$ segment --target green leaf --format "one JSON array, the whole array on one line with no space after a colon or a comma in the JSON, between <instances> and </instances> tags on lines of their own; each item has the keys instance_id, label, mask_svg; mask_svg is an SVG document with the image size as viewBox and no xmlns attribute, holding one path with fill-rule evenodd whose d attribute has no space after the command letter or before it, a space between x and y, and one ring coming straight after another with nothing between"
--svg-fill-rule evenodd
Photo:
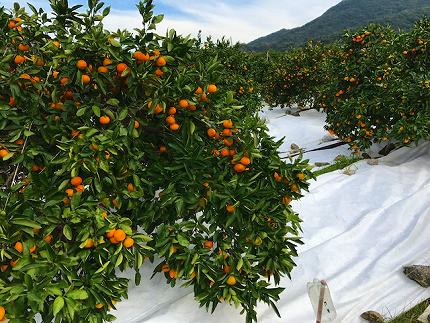
<instances>
[{"instance_id":1,"label":"green leaf","mask_svg":"<svg viewBox=\"0 0 430 323\"><path fill-rule=\"evenodd\" d=\"M183 235L182 234L178 234L177 237L178 242L181 246L186 247L187 247L191 244L190 243L187 238Z\"/></svg>"},{"instance_id":2,"label":"green leaf","mask_svg":"<svg viewBox=\"0 0 430 323\"><path fill-rule=\"evenodd\" d=\"M35 134L35 133L29 130L25 130L24 132L24 136L27 137L29 137Z\"/></svg>"},{"instance_id":3,"label":"green leaf","mask_svg":"<svg viewBox=\"0 0 430 323\"><path fill-rule=\"evenodd\" d=\"M53 304L53 314L54 316L58 314L61 311L64 306L65 302L64 303L64 298L62 296L58 296L55 300Z\"/></svg>"},{"instance_id":4,"label":"green leaf","mask_svg":"<svg viewBox=\"0 0 430 323\"><path fill-rule=\"evenodd\" d=\"M11 223L18 225L29 227L31 228L40 229L41 227L39 224L31 220L23 218L16 218L12 220Z\"/></svg>"},{"instance_id":5,"label":"green leaf","mask_svg":"<svg viewBox=\"0 0 430 323\"><path fill-rule=\"evenodd\" d=\"M190 135L194 135L193 134L196 128L195 124L191 121L190 120L190 125L189 132L190 130Z\"/></svg>"},{"instance_id":6,"label":"green leaf","mask_svg":"<svg viewBox=\"0 0 430 323\"><path fill-rule=\"evenodd\" d=\"M128 110L127 108L123 108L119 114L118 119L120 121L124 120L127 116L128 114Z\"/></svg>"},{"instance_id":7,"label":"green leaf","mask_svg":"<svg viewBox=\"0 0 430 323\"><path fill-rule=\"evenodd\" d=\"M73 290L67 293L66 296L69 298L77 300L84 300L89 298L88 294L85 290L79 289L81 290Z\"/></svg>"},{"instance_id":8,"label":"green leaf","mask_svg":"<svg viewBox=\"0 0 430 323\"><path fill-rule=\"evenodd\" d=\"M99 107L95 105L92 107L92 109L93 113L98 117L100 117L101 116L100 107Z\"/></svg>"},{"instance_id":9,"label":"green leaf","mask_svg":"<svg viewBox=\"0 0 430 323\"><path fill-rule=\"evenodd\" d=\"M81 108L77 110L76 115L77 116L79 117L84 115L86 111L86 108Z\"/></svg>"},{"instance_id":10,"label":"green leaf","mask_svg":"<svg viewBox=\"0 0 430 323\"><path fill-rule=\"evenodd\" d=\"M68 240L72 240L73 236L72 231L69 225L65 225L63 228L63 233L64 235Z\"/></svg>"},{"instance_id":11,"label":"green leaf","mask_svg":"<svg viewBox=\"0 0 430 323\"><path fill-rule=\"evenodd\" d=\"M242 268L243 264L243 258L239 258L238 262L236 266L236 268L239 272L241 268Z\"/></svg>"},{"instance_id":12,"label":"green leaf","mask_svg":"<svg viewBox=\"0 0 430 323\"><path fill-rule=\"evenodd\" d=\"M119 100L114 98L109 99L106 103L106 104L113 106L118 106L119 104Z\"/></svg>"}]
</instances>

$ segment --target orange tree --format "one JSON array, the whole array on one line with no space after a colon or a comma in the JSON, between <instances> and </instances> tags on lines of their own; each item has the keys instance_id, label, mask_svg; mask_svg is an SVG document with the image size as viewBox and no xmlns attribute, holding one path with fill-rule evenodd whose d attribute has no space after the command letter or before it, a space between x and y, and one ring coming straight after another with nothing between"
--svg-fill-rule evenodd
<instances>
[{"instance_id":1,"label":"orange tree","mask_svg":"<svg viewBox=\"0 0 430 323\"><path fill-rule=\"evenodd\" d=\"M242 306L248 321L256 320L255 303L262 301L274 306L282 289L269 286L271 277L277 285L282 275L289 275L295 264L293 260L300 240L300 219L290 206L291 201L300 197L312 175L305 160L298 159L285 164L276 153L280 144L270 137L264 123L251 113L223 82L222 65L215 59L202 58L195 40L180 37L172 29L164 36L157 35L153 29L163 16L153 16L151 0L138 3L138 9L143 19L143 27L134 33L126 31L109 32L103 28L102 19L110 13L98 0L89 0L87 11L79 12L80 5L70 8L66 0L52 0L53 18L29 4L31 14L16 5L11 11L0 9L0 248L0 309L11 322L33 322L36 314L40 314L44 322L101 322L114 320L110 310L127 295L128 280L121 277L120 272L130 267L136 271L136 284L141 280L139 269L146 259L157 262L153 274L162 273L171 286L179 282L191 285L200 304L213 309L222 301Z\"/></svg>"},{"instance_id":2,"label":"orange tree","mask_svg":"<svg viewBox=\"0 0 430 323\"><path fill-rule=\"evenodd\" d=\"M251 113L261 110L262 102L260 94L260 85L256 80L255 71L261 66L261 58L253 53L245 52L239 43L233 45L230 41L224 39L213 41L209 36L204 43L199 39L200 48L198 61L203 61L209 57L216 57L218 61L224 67L218 71L223 75L219 75L219 85L223 86L232 90L231 95L239 100L244 107L244 111Z\"/></svg>"},{"instance_id":3,"label":"orange tree","mask_svg":"<svg viewBox=\"0 0 430 323\"><path fill-rule=\"evenodd\" d=\"M333 76L331 82L324 83L321 87L323 95L322 106L327 109L327 128L337 133L340 137L349 142L357 154L360 149L368 149L373 142L379 142L393 139L402 143L407 144L429 136L429 105L430 97L428 77L429 59L428 60L429 20L424 20L417 23L413 30L408 33L396 34L391 28L376 25L372 25L345 36L339 55L332 57L327 63L327 72Z\"/></svg>"},{"instance_id":4,"label":"orange tree","mask_svg":"<svg viewBox=\"0 0 430 323\"><path fill-rule=\"evenodd\" d=\"M281 53L275 52L268 54L269 66L259 80L262 85L262 94L263 98L268 104L273 105L291 106L295 104L301 107L308 106L312 108L320 107L319 91L319 87L322 83L326 83L331 75L324 70L325 61L335 53L337 47L333 45L324 45L317 43L309 42L305 47L296 49Z\"/></svg>"}]
</instances>

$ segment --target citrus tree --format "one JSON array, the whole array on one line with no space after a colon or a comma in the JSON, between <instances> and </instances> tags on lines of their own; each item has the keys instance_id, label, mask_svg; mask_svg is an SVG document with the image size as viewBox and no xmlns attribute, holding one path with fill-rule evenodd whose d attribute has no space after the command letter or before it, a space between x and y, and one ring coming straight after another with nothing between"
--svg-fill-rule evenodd
<instances>
[{"instance_id":1,"label":"citrus tree","mask_svg":"<svg viewBox=\"0 0 430 323\"><path fill-rule=\"evenodd\" d=\"M52 16L29 4L30 12L16 4L12 10L0 8L0 286L0 320L7 317L11 323L34 322L36 314L40 314L44 322L101 322L114 320L115 303L127 296L128 281L119 273L129 268L136 270L136 284L141 282L140 268L145 261L156 261L154 274L163 274L171 286L181 283L192 287L199 303L213 310L222 301L242 307L248 322L256 320L255 306L259 300L274 306L283 288L271 287L270 280L278 284L281 276L289 274L293 268L300 231L300 219L290 206L291 201L300 197L312 175L306 162L299 158L285 163L277 154L280 143L271 138L265 125L254 113L249 113L234 88L223 82L223 66L214 58L202 57L195 39L179 37L173 29L164 36L157 35L154 29L163 16L154 16L152 0L141 1L137 6L144 26L133 33L123 30L112 32L105 30L102 22L110 10L97 0L89 0L87 9L82 11L79 6L69 7L66 0L51 0Z\"/></svg>"},{"instance_id":2,"label":"citrus tree","mask_svg":"<svg viewBox=\"0 0 430 323\"><path fill-rule=\"evenodd\" d=\"M350 143L355 153L368 148L375 142L394 140L403 144L408 144L429 136L429 126L428 122L430 97L428 75L429 63L428 59L429 23L427 19L418 22L411 32L395 33L391 28L377 25L370 25L355 32L346 34L339 55L332 57L327 64L327 72L332 75L331 81L322 85L322 92L324 96L323 104L327 111L327 128L335 132L342 138Z\"/></svg>"}]
</instances>

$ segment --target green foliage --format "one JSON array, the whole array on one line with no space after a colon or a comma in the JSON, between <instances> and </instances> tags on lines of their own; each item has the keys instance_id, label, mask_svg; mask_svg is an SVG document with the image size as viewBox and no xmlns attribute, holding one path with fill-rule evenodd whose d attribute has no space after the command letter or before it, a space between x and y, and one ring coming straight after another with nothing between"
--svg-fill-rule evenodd
<instances>
[{"instance_id":1,"label":"green foliage","mask_svg":"<svg viewBox=\"0 0 430 323\"><path fill-rule=\"evenodd\" d=\"M132 267L136 272L136 283L143 281L139 270L145 260L163 259L155 268L154 274L163 272L170 286L182 283L193 286L196 298L203 305L213 310L221 300L243 307L248 322L256 320L255 306L259 300L274 306L283 288L272 288L267 281L272 278L277 285L281 276L289 274L295 265L296 247L300 242L300 219L289 205L291 200L300 198L313 174L309 171L307 161L298 159L285 164L276 153L280 144L268 135L268 129L255 113L261 105L258 96L248 92L237 94L237 85L249 89L247 73L235 71L248 64L228 57L232 50L229 46L220 50L221 61L203 55L195 40L181 37L173 29L165 36L156 35L154 28L163 16L154 16L152 0L147 0L138 4L144 27L133 34L127 31L110 32L104 29L102 19L110 12L98 0L90 0L87 12L79 12L80 6L69 8L66 1L52 1L53 18L32 6L29 14L17 5L11 11L0 9L0 171L0 304L6 308L6 315L11 323L32 322L38 312L45 322L101 322L115 319L110 309L127 296L128 279L120 278L119 272ZM222 64L236 63L230 78ZM209 127L218 133L214 138L208 136Z\"/></svg>"}]
</instances>

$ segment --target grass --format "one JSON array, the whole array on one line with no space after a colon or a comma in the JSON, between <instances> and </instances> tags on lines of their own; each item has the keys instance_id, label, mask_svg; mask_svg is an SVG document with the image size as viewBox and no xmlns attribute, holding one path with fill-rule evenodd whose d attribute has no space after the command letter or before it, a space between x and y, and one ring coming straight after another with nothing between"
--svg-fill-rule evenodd
<instances>
[{"instance_id":1,"label":"grass","mask_svg":"<svg viewBox=\"0 0 430 323\"><path fill-rule=\"evenodd\" d=\"M417 305L411 309L403 313L397 317L392 319L392 320L387 321L387 323L420 323L417 319L425 310L430 304L430 299L427 299L427 300Z\"/></svg>"},{"instance_id":2,"label":"grass","mask_svg":"<svg viewBox=\"0 0 430 323\"><path fill-rule=\"evenodd\" d=\"M360 160L360 158L354 157L350 157L344 156L338 160L333 164L326 167L324 167L314 172L314 175L317 177L326 173L332 172L347 167L356 162Z\"/></svg>"}]
</instances>

